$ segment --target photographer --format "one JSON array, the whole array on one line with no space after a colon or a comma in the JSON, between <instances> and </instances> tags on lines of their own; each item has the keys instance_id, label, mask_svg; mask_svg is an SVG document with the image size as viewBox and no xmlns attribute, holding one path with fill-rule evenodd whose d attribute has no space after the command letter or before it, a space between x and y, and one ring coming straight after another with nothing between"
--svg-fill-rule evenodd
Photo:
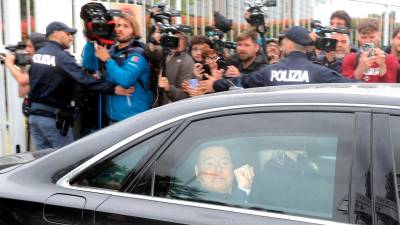
<instances>
[{"instance_id":1,"label":"photographer","mask_svg":"<svg viewBox=\"0 0 400 225\"><path fill-rule=\"evenodd\" d=\"M213 84L216 91L225 91L230 88L241 87L241 83L229 78L240 77L238 76L244 77L251 73L260 69L267 65L263 57L260 53L260 47L257 42L258 37L257 33L250 31L243 31L237 38L237 45L236 54L231 57L227 60L227 68L224 75L225 79L221 80ZM208 81L201 81L201 86L205 86L210 87L215 79L212 79Z\"/></svg>"},{"instance_id":2,"label":"photographer","mask_svg":"<svg viewBox=\"0 0 400 225\"><path fill-rule=\"evenodd\" d=\"M276 64L266 66L261 69L246 76L242 76L234 78L233 82L240 82L244 88L283 85L300 84L323 83L333 83L352 82L352 81L341 76L334 71L319 65L311 63L308 59L306 53L307 48L312 42L307 31L303 27L293 26L285 33L285 36L282 41L283 54L287 56ZM209 91L220 90L218 87L222 82L227 82L223 80L215 81L212 86L204 86L203 88Z\"/></svg>"},{"instance_id":3,"label":"photographer","mask_svg":"<svg viewBox=\"0 0 400 225\"><path fill-rule=\"evenodd\" d=\"M102 80L97 80L92 77L86 75L78 66L74 58L65 50L69 48L73 41L73 35L77 30L69 27L61 22L52 22L46 28L46 36L49 41L32 56L32 63L29 71L30 87L29 97L31 101L31 109L29 117L29 122L32 135L35 141L36 149L55 148L59 148L73 141L71 129L69 129L74 119L74 107L71 103L73 86L76 83L90 90L103 92L108 94L129 95L133 92L133 88L124 89L120 86L116 86L110 82Z\"/></svg>"},{"instance_id":4,"label":"photographer","mask_svg":"<svg viewBox=\"0 0 400 225\"><path fill-rule=\"evenodd\" d=\"M24 98L29 92L29 84L28 65L16 65L16 56L10 53L6 53L6 55L0 57L4 62L7 67L18 84L19 97ZM35 33L31 33L25 41L25 50L30 59L38 49L44 45L46 38L44 34L33 32Z\"/></svg>"},{"instance_id":5,"label":"photographer","mask_svg":"<svg viewBox=\"0 0 400 225\"><path fill-rule=\"evenodd\" d=\"M396 57L393 55L387 55L378 47L381 39L381 32L379 32L379 24L376 19L366 18L359 23L357 28L358 32L358 42L362 52L355 53L351 53L343 59L342 73L349 78L360 80L364 82L372 82L395 83L397 80L397 71L398 63Z\"/></svg>"},{"instance_id":6,"label":"photographer","mask_svg":"<svg viewBox=\"0 0 400 225\"><path fill-rule=\"evenodd\" d=\"M120 15L116 18L115 33L118 44L112 46L109 50L105 47L96 44L95 48L95 52L98 59L104 62L104 71L106 79L125 88L134 87L136 92L131 96L122 96L110 95L106 96L106 108L105 108L109 123L114 123L150 109L154 96L150 89L150 70L148 62L144 52L144 44L138 41L140 38L140 28L133 11L127 8L123 8ZM85 49L88 51L91 49Z\"/></svg>"},{"instance_id":7,"label":"photographer","mask_svg":"<svg viewBox=\"0 0 400 225\"><path fill-rule=\"evenodd\" d=\"M318 62L322 65L323 65L339 73L341 73L342 68L342 64L343 58L349 54L350 52L350 43L349 36L346 34L336 33L332 33L331 38L337 40L337 42L335 50L333 51L326 52L322 51L318 58Z\"/></svg>"},{"instance_id":8,"label":"photographer","mask_svg":"<svg viewBox=\"0 0 400 225\"><path fill-rule=\"evenodd\" d=\"M191 79L194 67L194 62L192 58L188 53L186 49L187 38L184 33L179 32L175 34L179 39L178 49L171 49L169 54L166 59L165 76L159 78L158 86L162 89L162 101L159 105L164 105L172 102L187 98L190 96L183 90L182 85L183 81Z\"/></svg>"},{"instance_id":9,"label":"photographer","mask_svg":"<svg viewBox=\"0 0 400 225\"><path fill-rule=\"evenodd\" d=\"M245 31L240 33L236 39L237 45L236 54L231 57L227 60L227 64L229 65L225 74L226 77L236 77L242 75L248 74L257 70L266 65L266 63L263 57L260 53L260 47L257 42L258 34L254 32L249 31Z\"/></svg>"}]
</instances>

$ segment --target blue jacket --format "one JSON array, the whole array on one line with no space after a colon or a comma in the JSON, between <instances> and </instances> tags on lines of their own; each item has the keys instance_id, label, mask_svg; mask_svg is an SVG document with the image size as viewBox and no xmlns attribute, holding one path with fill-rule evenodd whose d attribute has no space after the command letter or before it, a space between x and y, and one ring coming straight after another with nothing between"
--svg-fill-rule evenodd
<instances>
[{"instance_id":1,"label":"blue jacket","mask_svg":"<svg viewBox=\"0 0 400 225\"><path fill-rule=\"evenodd\" d=\"M106 74L106 79L125 88L134 87L135 90L132 96L120 96L110 95L106 96L106 113L111 120L119 121L127 118L150 109L153 101L154 95L150 89L150 68L147 60L137 48L133 48L132 44L141 46L138 41L132 39L131 45L123 49L119 49L115 46L111 47L109 52L112 58L106 61L105 66ZM94 45L88 41L84 49L82 62L85 69L96 70L98 69L98 60L94 57Z\"/></svg>"},{"instance_id":2,"label":"blue jacket","mask_svg":"<svg viewBox=\"0 0 400 225\"><path fill-rule=\"evenodd\" d=\"M222 79L214 82L213 87L215 91L225 91L229 89L232 83L240 82L244 88L283 85L305 84L320 83L337 83L358 82L353 80L350 80L333 70L313 63L309 61L306 54L298 51L293 51L286 58L282 59L276 64L266 66L252 73L228 80L229 79Z\"/></svg>"},{"instance_id":3,"label":"blue jacket","mask_svg":"<svg viewBox=\"0 0 400 225\"><path fill-rule=\"evenodd\" d=\"M71 102L73 95L73 88L75 83L76 83L92 91L100 91L109 94L113 94L115 85L110 82L103 80L97 80L92 77L85 74L77 64L73 56L64 50L62 46L57 43L52 41L49 41L32 56L32 63L29 71L30 89L30 94L29 94L31 102L40 103L58 108L64 108Z\"/></svg>"}]
</instances>

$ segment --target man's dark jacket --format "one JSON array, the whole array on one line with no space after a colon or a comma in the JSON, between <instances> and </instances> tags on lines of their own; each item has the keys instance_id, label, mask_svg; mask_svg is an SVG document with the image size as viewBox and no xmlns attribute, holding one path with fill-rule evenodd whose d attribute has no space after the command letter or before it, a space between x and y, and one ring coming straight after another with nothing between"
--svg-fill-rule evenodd
<instances>
[{"instance_id":1,"label":"man's dark jacket","mask_svg":"<svg viewBox=\"0 0 400 225\"><path fill-rule=\"evenodd\" d=\"M248 75L233 78L233 83L240 82L244 88L261 87L268 86L301 84L322 83L337 83L358 82L346 78L337 72L320 65L315 64L308 60L307 56L305 53L298 51L292 51L286 58L282 59L276 64L266 66ZM213 87L215 91L223 91L228 90L230 86L224 84L227 82L222 79L214 82Z\"/></svg>"},{"instance_id":2,"label":"man's dark jacket","mask_svg":"<svg viewBox=\"0 0 400 225\"><path fill-rule=\"evenodd\" d=\"M114 94L114 89L115 85L105 80L97 80L90 76L85 74L77 64L73 56L66 52L60 44L52 41L48 41L45 46L41 48L33 55L32 62L29 72L30 88L30 92L29 97L32 102L40 103L57 108L65 108L70 102L73 96L74 82L90 90L103 92L107 94Z\"/></svg>"},{"instance_id":3,"label":"man's dark jacket","mask_svg":"<svg viewBox=\"0 0 400 225\"><path fill-rule=\"evenodd\" d=\"M268 65L261 54L258 54L256 58L252 64L251 64L246 68L244 68L242 63L238 55L236 54L232 56L227 60L227 66L232 65L236 67L237 67L241 74L241 76L245 76L262 68L266 66ZM241 83L236 81L233 79L226 78L228 79L224 79L220 80L220 82L216 84L214 82L214 85L219 85L213 87L216 88L220 91L225 91L229 89L233 85L241 87ZM229 83L231 82L236 82L234 83Z\"/></svg>"}]
</instances>

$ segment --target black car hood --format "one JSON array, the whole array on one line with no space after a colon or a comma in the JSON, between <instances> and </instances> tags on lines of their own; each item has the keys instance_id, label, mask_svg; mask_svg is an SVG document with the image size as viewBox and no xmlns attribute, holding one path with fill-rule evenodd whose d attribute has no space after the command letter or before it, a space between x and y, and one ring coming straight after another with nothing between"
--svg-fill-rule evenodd
<instances>
[{"instance_id":1,"label":"black car hood","mask_svg":"<svg viewBox=\"0 0 400 225\"><path fill-rule=\"evenodd\" d=\"M57 149L47 149L45 150L37 151L22 153L11 155L0 157L0 173L4 173L12 170L23 164L33 161L46 155L56 150Z\"/></svg>"}]
</instances>

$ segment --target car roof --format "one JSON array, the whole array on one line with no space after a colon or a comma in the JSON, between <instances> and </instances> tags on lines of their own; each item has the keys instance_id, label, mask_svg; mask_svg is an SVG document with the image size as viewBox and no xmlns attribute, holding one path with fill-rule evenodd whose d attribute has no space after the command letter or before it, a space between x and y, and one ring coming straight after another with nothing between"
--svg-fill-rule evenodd
<instances>
[{"instance_id":1,"label":"car roof","mask_svg":"<svg viewBox=\"0 0 400 225\"><path fill-rule=\"evenodd\" d=\"M301 102L308 103L337 103L358 104L377 105L400 106L400 84L387 84L373 83L369 84L363 83L344 83L340 84L326 84L294 85L277 86L254 88L223 92L204 96L196 98L190 98L177 103L190 105L193 101L206 102L207 107L227 106L232 104L237 105L279 103L297 103ZM177 104L175 107L179 107Z\"/></svg>"}]
</instances>

